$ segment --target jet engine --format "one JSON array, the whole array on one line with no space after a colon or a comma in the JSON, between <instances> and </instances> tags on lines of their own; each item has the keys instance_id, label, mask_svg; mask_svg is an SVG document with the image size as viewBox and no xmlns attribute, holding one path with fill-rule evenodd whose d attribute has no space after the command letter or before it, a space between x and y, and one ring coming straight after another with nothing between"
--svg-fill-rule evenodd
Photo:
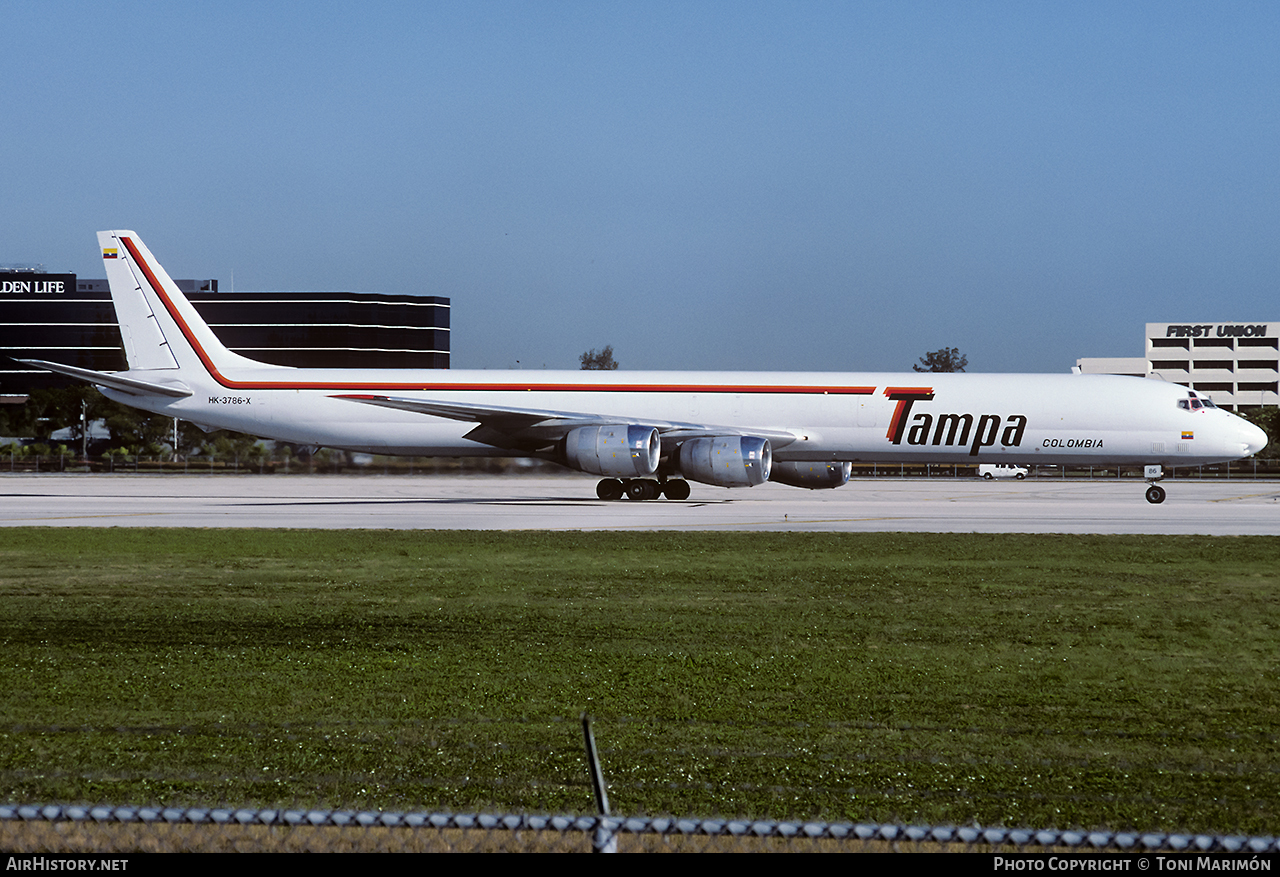
<instances>
[{"instance_id":1,"label":"jet engine","mask_svg":"<svg viewBox=\"0 0 1280 877\"><path fill-rule=\"evenodd\" d=\"M632 478L650 476L656 472L660 457L660 440L656 428L630 424L612 424L575 428L567 434L565 442L565 455L570 466L584 472L616 478Z\"/></svg>"},{"instance_id":2,"label":"jet engine","mask_svg":"<svg viewBox=\"0 0 1280 877\"><path fill-rule=\"evenodd\" d=\"M690 439L681 444L679 452L679 467L687 479L724 487L747 487L761 484L769 479L772 457L771 446L767 439L751 436L716 436Z\"/></svg>"},{"instance_id":3,"label":"jet engine","mask_svg":"<svg viewBox=\"0 0 1280 877\"><path fill-rule=\"evenodd\" d=\"M791 486L812 489L824 489L840 487L847 483L851 475L851 462L799 462L787 461L773 463L769 480Z\"/></svg>"}]
</instances>

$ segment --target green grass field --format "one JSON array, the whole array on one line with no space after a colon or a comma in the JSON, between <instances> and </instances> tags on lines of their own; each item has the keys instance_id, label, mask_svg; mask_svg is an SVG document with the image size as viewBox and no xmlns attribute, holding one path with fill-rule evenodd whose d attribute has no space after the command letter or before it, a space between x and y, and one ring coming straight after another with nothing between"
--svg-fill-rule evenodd
<instances>
[{"instance_id":1,"label":"green grass field","mask_svg":"<svg viewBox=\"0 0 1280 877\"><path fill-rule=\"evenodd\" d=\"M1124 828L1273 834L1280 830L1278 649L1280 538L669 533L583 534L345 531L8 529L0 542L0 798L8 801L337 806L536 812L591 812L577 715L591 713L616 813Z\"/></svg>"}]
</instances>

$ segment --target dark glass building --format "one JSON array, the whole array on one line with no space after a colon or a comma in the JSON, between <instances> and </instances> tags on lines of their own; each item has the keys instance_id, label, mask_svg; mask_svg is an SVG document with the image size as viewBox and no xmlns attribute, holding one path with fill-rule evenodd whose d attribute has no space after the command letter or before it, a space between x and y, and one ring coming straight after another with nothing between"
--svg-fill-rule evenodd
<instances>
[{"instance_id":1,"label":"dark glass building","mask_svg":"<svg viewBox=\"0 0 1280 877\"><path fill-rule=\"evenodd\" d=\"M300 367L449 368L450 299L441 297L339 292L254 292L218 293L216 280L174 280L222 342L233 351L262 362ZM75 274L0 273L0 395L26 393L35 389L73 384L72 379L23 366L12 359L42 359L102 371L120 371L127 367L107 281L78 279Z\"/></svg>"}]
</instances>

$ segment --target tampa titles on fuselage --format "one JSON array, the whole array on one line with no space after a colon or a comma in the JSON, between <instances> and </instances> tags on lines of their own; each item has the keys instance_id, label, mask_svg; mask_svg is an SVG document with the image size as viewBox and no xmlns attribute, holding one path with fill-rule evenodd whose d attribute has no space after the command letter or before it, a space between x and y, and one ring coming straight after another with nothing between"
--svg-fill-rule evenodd
<instances>
[{"instance_id":1,"label":"tampa titles on fuselage","mask_svg":"<svg viewBox=\"0 0 1280 877\"><path fill-rule=\"evenodd\" d=\"M1179 386L1151 380L1097 375L913 375L794 373L565 372L421 371L364 369L298 369L256 362L226 349L132 231L106 231L98 236L130 369L109 374L48 362L30 362L98 385L117 401L212 428L226 428L292 443L377 453L434 456L527 456L549 459L601 477L596 494L605 499L687 498L690 480L723 487L749 487L771 480L808 489L845 485L855 462L993 462L1025 464L1142 465L1149 469L1239 459L1266 445L1262 431ZM1147 499L1162 501L1164 489L1152 484Z\"/></svg>"},{"instance_id":2,"label":"tampa titles on fuselage","mask_svg":"<svg viewBox=\"0 0 1280 877\"><path fill-rule=\"evenodd\" d=\"M972 431L973 443L968 452L970 456L978 456L982 448L994 446L998 436L1001 446L1008 448L1021 446L1028 419L1025 415L1017 414L1007 415L1005 419L1006 426L1001 433L1001 416L996 414L982 414L977 417L977 430L973 429L975 416L971 414L938 414L930 443L931 428L934 424L934 415L922 412L916 414L906 436L907 445L966 446ZM916 388L888 387L883 393L896 404L887 437L892 444L901 445L913 404L918 401L931 401L935 398L932 388Z\"/></svg>"}]
</instances>

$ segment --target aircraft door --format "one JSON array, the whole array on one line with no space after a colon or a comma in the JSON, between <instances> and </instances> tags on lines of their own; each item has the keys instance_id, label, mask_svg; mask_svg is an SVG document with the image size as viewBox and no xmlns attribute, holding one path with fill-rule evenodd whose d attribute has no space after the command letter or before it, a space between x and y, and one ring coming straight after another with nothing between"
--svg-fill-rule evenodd
<instances>
[{"instance_id":1,"label":"aircraft door","mask_svg":"<svg viewBox=\"0 0 1280 877\"><path fill-rule=\"evenodd\" d=\"M855 396L856 416L856 423L858 427L875 427L880 425L880 420L878 416L880 400L872 396Z\"/></svg>"}]
</instances>

